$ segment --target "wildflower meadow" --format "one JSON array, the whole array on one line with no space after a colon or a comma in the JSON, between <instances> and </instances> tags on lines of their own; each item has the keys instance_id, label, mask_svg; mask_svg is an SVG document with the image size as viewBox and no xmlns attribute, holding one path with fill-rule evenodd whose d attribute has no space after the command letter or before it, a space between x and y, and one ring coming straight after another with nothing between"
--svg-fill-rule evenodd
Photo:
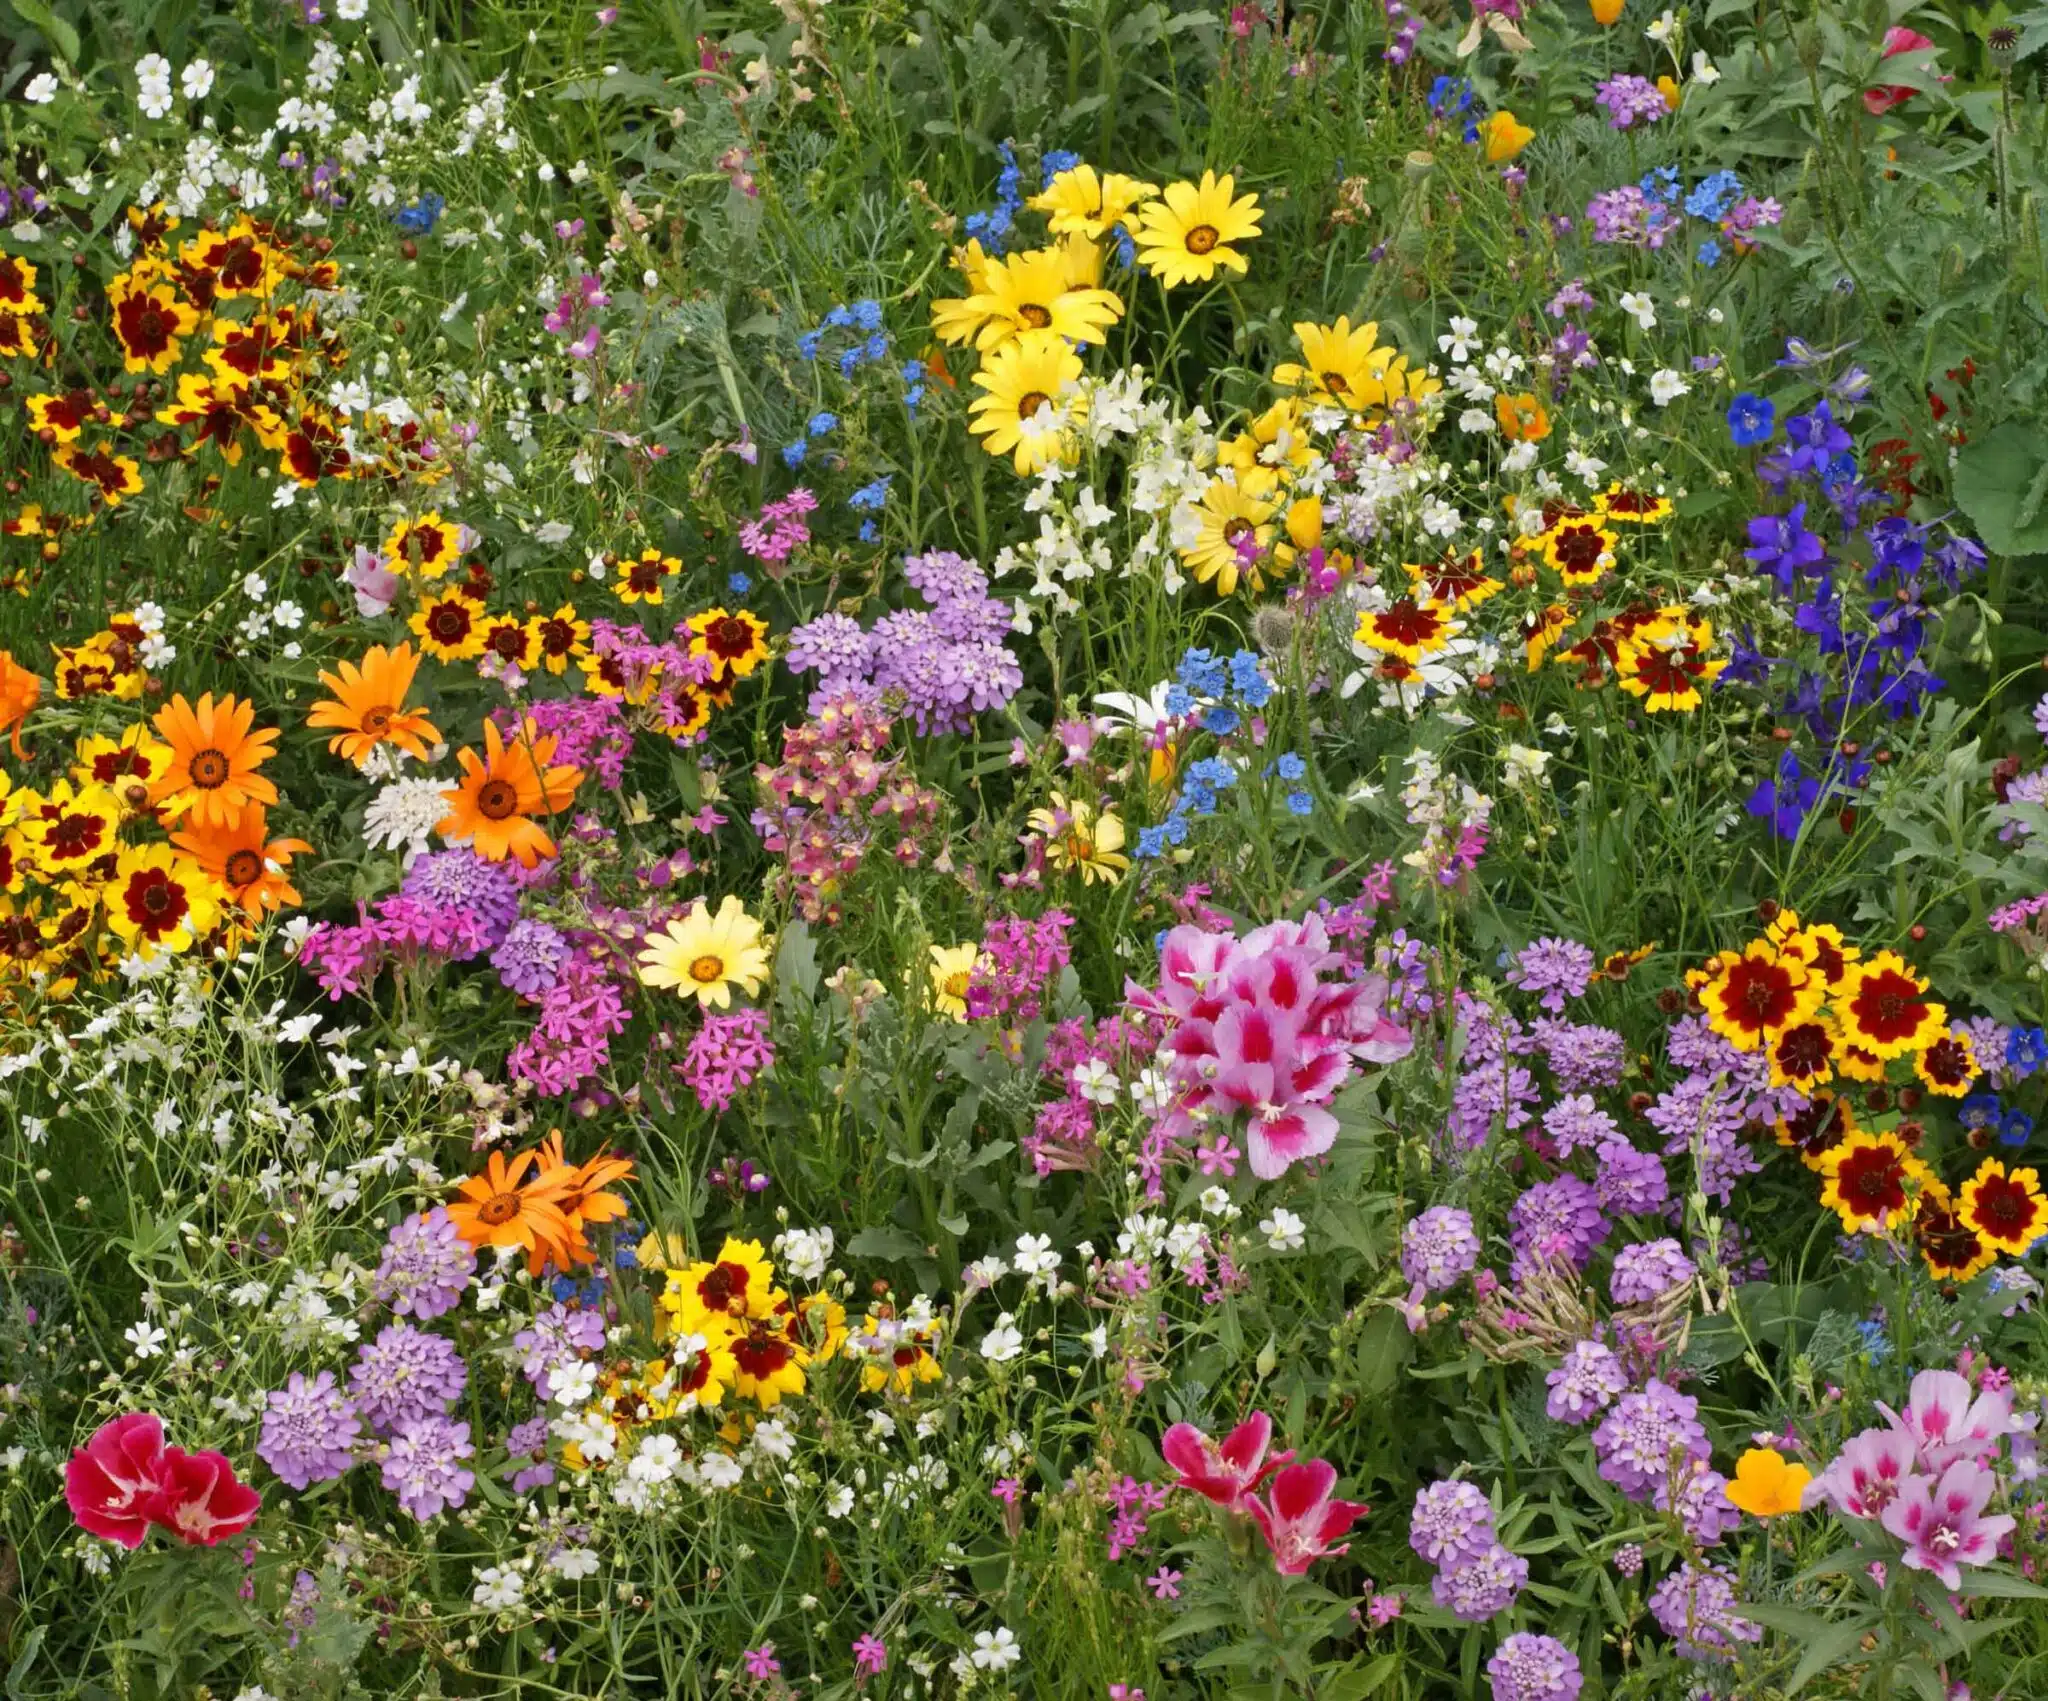
<instances>
[{"instance_id":1,"label":"wildflower meadow","mask_svg":"<svg viewBox=\"0 0 2048 1701\"><path fill-rule=\"evenodd\" d=\"M0 1692L11 1701L845 1701L2034 1701L2048 1692L2048 1182L2048 302L2048 7L2015 0L433 0L0 0Z\"/></svg>"}]
</instances>

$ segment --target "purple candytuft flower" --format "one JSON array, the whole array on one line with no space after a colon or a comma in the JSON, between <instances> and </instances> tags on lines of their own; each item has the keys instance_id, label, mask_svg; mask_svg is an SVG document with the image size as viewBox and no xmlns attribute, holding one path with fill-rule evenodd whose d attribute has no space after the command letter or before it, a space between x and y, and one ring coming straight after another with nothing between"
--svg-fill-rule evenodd
<instances>
[{"instance_id":1,"label":"purple candytuft flower","mask_svg":"<svg viewBox=\"0 0 2048 1701\"><path fill-rule=\"evenodd\" d=\"M521 919L512 924L490 958L503 986L525 998L537 999L552 989L573 949L565 935L551 924L535 919Z\"/></svg>"},{"instance_id":2,"label":"purple candytuft flower","mask_svg":"<svg viewBox=\"0 0 2048 1701\"><path fill-rule=\"evenodd\" d=\"M1563 1644L1550 1636L1518 1631L1504 1639L1486 1668L1493 1701L1577 1701L1583 1685L1583 1674L1577 1657Z\"/></svg>"},{"instance_id":3,"label":"purple candytuft flower","mask_svg":"<svg viewBox=\"0 0 2048 1701\"><path fill-rule=\"evenodd\" d=\"M372 1292L398 1315L426 1322L456 1308L476 1269L475 1251L460 1237L443 1207L437 1206L427 1213L410 1215L390 1231L384 1253L372 1280Z\"/></svg>"},{"instance_id":4,"label":"purple candytuft flower","mask_svg":"<svg viewBox=\"0 0 2048 1701\"><path fill-rule=\"evenodd\" d=\"M310 1380L298 1372L291 1373L285 1389L269 1392L257 1454L288 1486L300 1490L341 1475L352 1463L361 1426L355 1410L337 1387L333 1372L323 1370Z\"/></svg>"},{"instance_id":5,"label":"purple candytuft flower","mask_svg":"<svg viewBox=\"0 0 2048 1701\"><path fill-rule=\"evenodd\" d=\"M1659 1485L1666 1483L1680 1458L1706 1459L1710 1454L1705 1431L1697 1420L1698 1400L1680 1393L1655 1377L1642 1390L1622 1395L1593 1434L1600 1475L1633 1499L1647 1500Z\"/></svg>"},{"instance_id":6,"label":"purple candytuft flower","mask_svg":"<svg viewBox=\"0 0 2048 1701\"><path fill-rule=\"evenodd\" d=\"M1427 1208L1405 1226L1402 1239L1401 1265L1404 1276L1431 1293L1450 1289L1475 1266L1481 1249L1469 1212L1456 1207L1438 1205Z\"/></svg>"},{"instance_id":7,"label":"purple candytuft flower","mask_svg":"<svg viewBox=\"0 0 2048 1701\"><path fill-rule=\"evenodd\" d=\"M1611 1228L1593 1187L1575 1175L1567 1174L1529 1188L1509 1210L1510 1241L1514 1254L1510 1278L1518 1283L1548 1260L1563 1257L1582 1270Z\"/></svg>"},{"instance_id":8,"label":"purple candytuft flower","mask_svg":"<svg viewBox=\"0 0 2048 1701\"><path fill-rule=\"evenodd\" d=\"M1545 1411L1552 1420L1576 1425L1588 1422L1628 1388L1628 1378L1615 1352L1600 1342L1588 1340L1573 1344L1561 1364L1545 1376L1549 1391Z\"/></svg>"},{"instance_id":9,"label":"purple candytuft flower","mask_svg":"<svg viewBox=\"0 0 2048 1701\"><path fill-rule=\"evenodd\" d=\"M356 1409L376 1434L390 1435L415 1420L444 1415L461 1394L467 1382L467 1366L451 1342L405 1323L387 1325L373 1342L364 1343L350 1372L351 1395Z\"/></svg>"},{"instance_id":10,"label":"purple candytuft flower","mask_svg":"<svg viewBox=\"0 0 2048 1701\"><path fill-rule=\"evenodd\" d=\"M1674 1639L1681 1655L1697 1660L1722 1660L1731 1655L1737 1642L1761 1640L1762 1627L1736 1614L1738 1603L1732 1573L1716 1565L1696 1566L1688 1561L1669 1574L1650 1597L1649 1607L1660 1628Z\"/></svg>"},{"instance_id":11,"label":"purple candytuft flower","mask_svg":"<svg viewBox=\"0 0 2048 1701\"><path fill-rule=\"evenodd\" d=\"M1411 1516L1410 1547L1433 1567L1453 1569L1490 1551L1497 1542L1492 1506L1486 1495L1475 1485L1465 1480L1444 1479L1427 1485L1417 1494Z\"/></svg>"},{"instance_id":12,"label":"purple candytuft flower","mask_svg":"<svg viewBox=\"0 0 2048 1701\"><path fill-rule=\"evenodd\" d=\"M1596 978L1597 962L1591 950L1579 941L1547 936L1521 949L1507 978L1509 983L1527 992L1542 994L1538 1002L1553 1015L1561 1014L1568 999L1581 997Z\"/></svg>"},{"instance_id":13,"label":"purple candytuft flower","mask_svg":"<svg viewBox=\"0 0 2048 1701\"><path fill-rule=\"evenodd\" d=\"M406 1423L380 1451L382 1484L395 1493L403 1510L422 1523L446 1510L460 1508L475 1482L474 1474L458 1462L473 1456L469 1424L432 1414Z\"/></svg>"},{"instance_id":14,"label":"purple candytuft flower","mask_svg":"<svg viewBox=\"0 0 2048 1701\"><path fill-rule=\"evenodd\" d=\"M1692 1262L1675 1239L1663 1238L1623 1248L1615 1256L1609 1292L1615 1306L1627 1306L1654 1302L1672 1289L1691 1281L1696 1273Z\"/></svg>"},{"instance_id":15,"label":"purple candytuft flower","mask_svg":"<svg viewBox=\"0 0 2048 1701\"><path fill-rule=\"evenodd\" d=\"M1497 1544L1456 1568L1440 1572L1431 1584L1435 1603L1467 1622L1484 1622L1511 1606L1528 1580L1528 1561Z\"/></svg>"}]
</instances>

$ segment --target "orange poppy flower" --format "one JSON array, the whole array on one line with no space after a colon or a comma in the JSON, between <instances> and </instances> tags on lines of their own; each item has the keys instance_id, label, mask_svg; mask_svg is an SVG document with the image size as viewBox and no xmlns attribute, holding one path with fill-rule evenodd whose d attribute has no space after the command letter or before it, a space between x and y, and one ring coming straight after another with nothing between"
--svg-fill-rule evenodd
<instances>
[{"instance_id":1,"label":"orange poppy flower","mask_svg":"<svg viewBox=\"0 0 2048 1701\"><path fill-rule=\"evenodd\" d=\"M311 853L313 846L294 837L267 842L267 812L261 804L249 804L226 825L206 830L174 833L171 841L189 853L245 914L250 916L300 904L301 898L285 873L295 853Z\"/></svg>"},{"instance_id":2,"label":"orange poppy flower","mask_svg":"<svg viewBox=\"0 0 2048 1701\"><path fill-rule=\"evenodd\" d=\"M458 1184L459 1199L447 1207L448 1218L460 1237L472 1247L522 1247L537 1268L551 1258L565 1268L573 1261L570 1252L577 1234L561 1207L572 1173L562 1168L540 1169L540 1153L529 1149L508 1161L503 1152L491 1152L485 1171Z\"/></svg>"},{"instance_id":3,"label":"orange poppy flower","mask_svg":"<svg viewBox=\"0 0 2048 1701\"><path fill-rule=\"evenodd\" d=\"M190 811L190 824L202 829L227 827L248 803L274 804L279 797L274 784L256 771L272 754L278 734L274 729L253 730L254 704L225 694L217 700L208 692L195 708L181 693L154 716L152 724L174 751L169 768L152 789L152 802Z\"/></svg>"},{"instance_id":4,"label":"orange poppy flower","mask_svg":"<svg viewBox=\"0 0 2048 1701\"><path fill-rule=\"evenodd\" d=\"M486 752L481 758L469 748L457 755L465 774L459 786L442 791L450 810L435 829L450 842L469 842L476 853L494 862L514 857L527 869L556 854L555 842L532 817L536 814L552 815L567 807L583 779L582 769L569 765L549 766L558 742L554 735L541 735L531 719L524 723L516 743L506 744L495 722L485 722Z\"/></svg>"},{"instance_id":5,"label":"orange poppy flower","mask_svg":"<svg viewBox=\"0 0 2048 1701\"><path fill-rule=\"evenodd\" d=\"M390 742L423 762L429 756L429 741L438 741L440 734L422 711L406 709L405 700L417 670L417 658L409 643L394 647L372 646L358 663L341 662L336 673L321 672L320 681L334 696L314 703L306 725L313 728L338 729L328 748L360 766L378 746Z\"/></svg>"},{"instance_id":6,"label":"orange poppy flower","mask_svg":"<svg viewBox=\"0 0 2048 1701\"><path fill-rule=\"evenodd\" d=\"M0 651L0 733L8 734L10 747L17 759L27 756L21 738L21 727L40 702L42 686L39 676L15 661L10 651Z\"/></svg>"}]
</instances>

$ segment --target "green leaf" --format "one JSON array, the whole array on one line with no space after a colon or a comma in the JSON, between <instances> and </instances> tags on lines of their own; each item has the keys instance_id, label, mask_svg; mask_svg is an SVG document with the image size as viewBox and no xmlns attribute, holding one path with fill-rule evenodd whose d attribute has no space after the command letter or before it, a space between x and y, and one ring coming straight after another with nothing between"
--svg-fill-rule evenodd
<instances>
[{"instance_id":1,"label":"green leaf","mask_svg":"<svg viewBox=\"0 0 2048 1701\"><path fill-rule=\"evenodd\" d=\"M80 56L80 42L76 30L70 23L58 17L44 0L7 0L12 9L32 27L43 34L65 60L75 64Z\"/></svg>"},{"instance_id":2,"label":"green leaf","mask_svg":"<svg viewBox=\"0 0 2048 1701\"><path fill-rule=\"evenodd\" d=\"M1866 1613L1806 1638L1806 1648L1787 1685L1787 1696L1795 1694L1813 1677L1834 1666L1858 1646L1869 1629L1879 1619L1875 1613Z\"/></svg>"},{"instance_id":3,"label":"green leaf","mask_svg":"<svg viewBox=\"0 0 2048 1701\"><path fill-rule=\"evenodd\" d=\"M1320 1701L1359 1701L1377 1692L1398 1669L1400 1656L1393 1652L1386 1652L1362 1664L1355 1663L1327 1675L1318 1684L1315 1692Z\"/></svg>"},{"instance_id":4,"label":"green leaf","mask_svg":"<svg viewBox=\"0 0 2048 1701\"><path fill-rule=\"evenodd\" d=\"M1958 451L1954 484L1956 503L1974 523L1987 547L2006 555L2023 555L2048 551L2048 519L2041 511L2048 498L2048 440L2034 425L2011 420Z\"/></svg>"},{"instance_id":5,"label":"green leaf","mask_svg":"<svg viewBox=\"0 0 2048 1701\"><path fill-rule=\"evenodd\" d=\"M848 1243L848 1252L856 1257L885 1260L903 1260L919 1258L924 1255L924 1245L904 1231L883 1225L877 1225L858 1231Z\"/></svg>"},{"instance_id":6,"label":"green leaf","mask_svg":"<svg viewBox=\"0 0 2048 1701\"><path fill-rule=\"evenodd\" d=\"M2048 1599L2048 1589L2027 1581L2016 1574L1999 1568L1965 1570L1961 1587L1953 1592L1965 1597L1990 1597L2024 1599Z\"/></svg>"}]
</instances>

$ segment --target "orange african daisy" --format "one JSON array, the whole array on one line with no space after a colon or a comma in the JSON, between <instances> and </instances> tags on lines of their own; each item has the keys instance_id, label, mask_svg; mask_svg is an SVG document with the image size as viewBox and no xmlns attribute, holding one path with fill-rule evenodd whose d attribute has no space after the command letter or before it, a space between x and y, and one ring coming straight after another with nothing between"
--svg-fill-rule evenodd
<instances>
[{"instance_id":1,"label":"orange african daisy","mask_svg":"<svg viewBox=\"0 0 2048 1701\"><path fill-rule=\"evenodd\" d=\"M29 714L36 708L41 698L42 682L38 675L16 662L10 651L0 651L0 733L10 734L10 748L18 759L27 755L21 740L21 728Z\"/></svg>"},{"instance_id":2,"label":"orange african daisy","mask_svg":"<svg viewBox=\"0 0 2048 1701\"><path fill-rule=\"evenodd\" d=\"M613 1183L632 1180L635 1170L634 1161L603 1150L580 1165L569 1165L563 1155L561 1134L557 1130L544 1139L538 1149L542 1175L558 1174L566 1177L566 1187L559 1204L574 1233L569 1251L575 1263L593 1262L594 1255L587 1243L587 1229L592 1225L625 1218L630 1207L620 1195L603 1190Z\"/></svg>"},{"instance_id":3,"label":"orange african daisy","mask_svg":"<svg viewBox=\"0 0 2048 1701\"><path fill-rule=\"evenodd\" d=\"M202 696L196 708L180 693L155 715L152 724L173 750L171 764L152 788L151 802L189 813L189 824L202 829L228 826L247 803L273 804L279 799L275 786L257 771L273 753L278 734L274 729L253 730L254 704L225 694L217 700L209 693Z\"/></svg>"},{"instance_id":4,"label":"orange african daisy","mask_svg":"<svg viewBox=\"0 0 2048 1701\"><path fill-rule=\"evenodd\" d=\"M537 1267L552 1258L560 1267L569 1267L576 1232L560 1206L573 1173L563 1168L541 1169L540 1152L529 1149L508 1161L503 1152L491 1152L484 1172L458 1183L459 1200L447 1206L447 1217L460 1237L472 1247L522 1247Z\"/></svg>"},{"instance_id":5,"label":"orange african daisy","mask_svg":"<svg viewBox=\"0 0 2048 1701\"><path fill-rule=\"evenodd\" d=\"M302 899L285 872L295 854L314 850L308 842L294 838L267 840L267 810L260 804L249 804L224 826L172 834L172 842L189 853L216 881L246 916L298 905Z\"/></svg>"},{"instance_id":6,"label":"orange african daisy","mask_svg":"<svg viewBox=\"0 0 2048 1701\"><path fill-rule=\"evenodd\" d=\"M583 779L582 769L569 765L549 766L558 742L554 735L542 735L531 719L524 722L518 739L508 746L494 721L485 723L486 750L482 758L471 748L457 753L464 772L460 785L442 791L450 810L435 829L450 842L469 842L476 853L494 862L514 857L529 869L557 853L553 839L532 817L537 814L552 815L568 807Z\"/></svg>"},{"instance_id":7,"label":"orange african daisy","mask_svg":"<svg viewBox=\"0 0 2048 1701\"><path fill-rule=\"evenodd\" d=\"M404 706L419 663L409 643L394 647L372 646L358 663L342 661L336 673L321 672L319 679L334 697L315 702L306 724L313 728L338 729L328 748L360 766L378 746L389 742L423 762L429 756L429 741L438 741L441 735L424 713Z\"/></svg>"}]
</instances>

